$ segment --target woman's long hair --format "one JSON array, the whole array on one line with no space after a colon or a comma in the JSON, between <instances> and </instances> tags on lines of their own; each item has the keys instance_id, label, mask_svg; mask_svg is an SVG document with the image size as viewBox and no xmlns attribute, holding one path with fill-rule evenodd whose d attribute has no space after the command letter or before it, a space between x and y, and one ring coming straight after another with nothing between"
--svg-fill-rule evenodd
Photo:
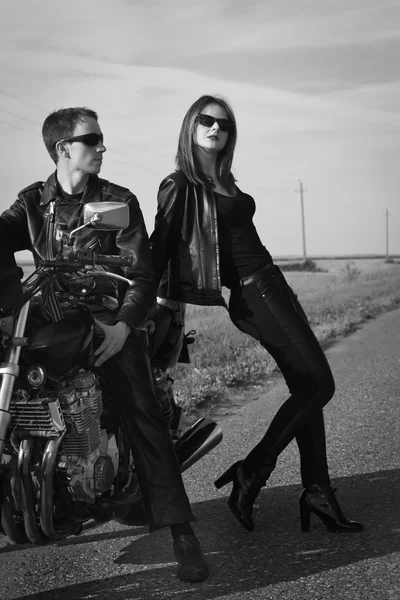
<instances>
[{"instance_id":1,"label":"woman's long hair","mask_svg":"<svg viewBox=\"0 0 400 600\"><path fill-rule=\"evenodd\" d=\"M212 104L217 104L223 108L234 125L233 129L229 133L225 147L218 154L216 164L216 170L218 179L222 186L231 192L234 188L235 180L231 172L231 168L237 137L236 121L232 108L226 100L217 96L203 95L190 107L183 120L180 132L176 160L176 165L177 169L182 171L189 181L196 184L200 183L208 188L212 188L213 185L209 177L201 171L194 152L195 143L194 138L198 115L208 106Z\"/></svg>"}]
</instances>

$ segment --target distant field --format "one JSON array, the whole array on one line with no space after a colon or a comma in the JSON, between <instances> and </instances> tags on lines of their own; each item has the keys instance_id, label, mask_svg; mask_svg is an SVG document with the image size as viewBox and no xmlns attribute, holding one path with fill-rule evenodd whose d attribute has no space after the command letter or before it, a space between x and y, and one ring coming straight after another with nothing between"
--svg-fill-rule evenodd
<instances>
[{"instance_id":1,"label":"distant field","mask_svg":"<svg viewBox=\"0 0 400 600\"><path fill-rule=\"evenodd\" d=\"M337 273L342 273L346 268L346 264L350 263L354 263L356 267L363 272L370 271L378 271L390 269L393 265L385 262L384 258L365 258L350 257L346 258L331 258L315 259L317 264L320 269L327 270L330 274ZM26 261L17 261L18 263L23 269L25 278L32 272L34 267L32 262ZM276 264L284 264L290 261L291 262L298 261L300 258L286 259L279 259L275 259ZM299 276L303 277L305 273L292 273L293 277ZM393 260L400 263L400 257L398 257Z\"/></svg>"},{"instance_id":2,"label":"distant field","mask_svg":"<svg viewBox=\"0 0 400 600\"><path fill-rule=\"evenodd\" d=\"M333 259L335 258L318 259L315 261L320 269L327 270L331 274L344 274L347 270L346 265L354 263L355 267L361 270L362 273L374 271L380 272L380 271L389 269L394 265L390 263L386 263L384 259L380 258L353 258L341 258ZM279 264L280 260L276 260L277 264Z\"/></svg>"}]
</instances>

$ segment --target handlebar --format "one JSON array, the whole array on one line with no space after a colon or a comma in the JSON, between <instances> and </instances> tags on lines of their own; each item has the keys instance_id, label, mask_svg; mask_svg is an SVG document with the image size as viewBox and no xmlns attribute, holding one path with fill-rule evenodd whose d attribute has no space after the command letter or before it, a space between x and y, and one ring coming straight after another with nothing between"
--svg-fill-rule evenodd
<instances>
[{"instance_id":1,"label":"handlebar","mask_svg":"<svg viewBox=\"0 0 400 600\"><path fill-rule=\"evenodd\" d=\"M48 277L52 279L65 272L74 273L78 273L85 267L99 265L122 266L131 266L133 262L132 257L116 255L103 255L87 250L72 251L66 256L60 255L53 259L42 260L39 266L23 283L24 289L23 300L22 304L28 301L37 293L44 289L49 282ZM87 275L108 277L122 281L130 287L135 285L135 281L120 274L108 271L98 270L84 270ZM56 271L49 271L46 269L53 269Z\"/></svg>"},{"instance_id":2,"label":"handlebar","mask_svg":"<svg viewBox=\"0 0 400 600\"><path fill-rule=\"evenodd\" d=\"M62 268L74 266L82 267L88 265L93 266L98 265L121 266L132 266L133 259L129 256L111 255L102 255L90 250L80 250L71 252L65 257L58 257L54 259L44 260L41 264L45 267L55 267Z\"/></svg>"},{"instance_id":3,"label":"handlebar","mask_svg":"<svg viewBox=\"0 0 400 600\"><path fill-rule=\"evenodd\" d=\"M93 263L94 264L103 265L126 266L132 266L132 257L113 255L103 255L97 254Z\"/></svg>"}]
</instances>

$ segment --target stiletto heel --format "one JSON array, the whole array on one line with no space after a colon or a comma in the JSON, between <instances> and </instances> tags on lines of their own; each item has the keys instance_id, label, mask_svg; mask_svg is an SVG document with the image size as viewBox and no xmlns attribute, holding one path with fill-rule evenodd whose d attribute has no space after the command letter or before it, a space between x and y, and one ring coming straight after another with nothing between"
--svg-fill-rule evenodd
<instances>
[{"instance_id":1,"label":"stiletto heel","mask_svg":"<svg viewBox=\"0 0 400 600\"><path fill-rule=\"evenodd\" d=\"M214 484L217 489L221 488L227 484L233 481L236 471L237 462L230 467L216 480L215 480Z\"/></svg>"},{"instance_id":2,"label":"stiletto heel","mask_svg":"<svg viewBox=\"0 0 400 600\"><path fill-rule=\"evenodd\" d=\"M312 512L319 517L329 532L339 533L342 532L358 532L363 529L363 525L359 522L347 519L344 515L335 495L335 489L328 485L313 485L303 490L299 500L300 509L301 527L301 531L309 531L310 525L310 517Z\"/></svg>"},{"instance_id":3,"label":"stiletto heel","mask_svg":"<svg viewBox=\"0 0 400 600\"><path fill-rule=\"evenodd\" d=\"M306 502L305 497L302 495L299 502L300 506L301 529L303 532L309 531L310 527L310 523L311 511L309 507Z\"/></svg>"},{"instance_id":4,"label":"stiletto heel","mask_svg":"<svg viewBox=\"0 0 400 600\"><path fill-rule=\"evenodd\" d=\"M252 473L246 474L242 466L243 461L239 461L234 464L217 479L214 483L217 488L221 488L229 482L233 482L233 487L228 502L228 506L241 525L248 531L254 531L254 523L252 517L253 507L255 500L265 483L266 478L257 474Z\"/></svg>"}]
</instances>

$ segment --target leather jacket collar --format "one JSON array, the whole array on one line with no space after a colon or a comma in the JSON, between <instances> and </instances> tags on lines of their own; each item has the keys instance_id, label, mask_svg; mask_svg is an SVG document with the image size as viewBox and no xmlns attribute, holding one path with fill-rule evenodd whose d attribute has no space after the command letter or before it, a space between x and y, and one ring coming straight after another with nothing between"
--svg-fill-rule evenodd
<instances>
[{"instance_id":1,"label":"leather jacket collar","mask_svg":"<svg viewBox=\"0 0 400 600\"><path fill-rule=\"evenodd\" d=\"M82 197L78 202L84 204L89 201L100 201L101 199L100 195L102 189L104 189L108 186L109 182L105 180L101 179L96 176L90 176L89 178ZM56 170L47 180L44 185L42 195L40 202L40 206L45 206L60 197L61 193L59 184L57 179Z\"/></svg>"}]
</instances>

